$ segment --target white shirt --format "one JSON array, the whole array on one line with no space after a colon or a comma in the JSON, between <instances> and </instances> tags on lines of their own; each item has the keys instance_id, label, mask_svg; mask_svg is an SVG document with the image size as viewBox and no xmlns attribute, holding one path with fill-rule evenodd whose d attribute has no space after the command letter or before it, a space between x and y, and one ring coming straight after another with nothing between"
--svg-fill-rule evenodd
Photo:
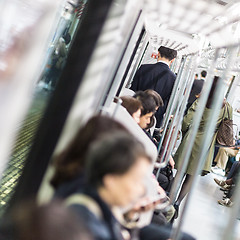
<instances>
[{"instance_id":1,"label":"white shirt","mask_svg":"<svg viewBox=\"0 0 240 240\"><path fill-rule=\"evenodd\" d=\"M165 64L169 66L169 63L165 61L161 60L158 60L158 64L160 62Z\"/></svg>"}]
</instances>

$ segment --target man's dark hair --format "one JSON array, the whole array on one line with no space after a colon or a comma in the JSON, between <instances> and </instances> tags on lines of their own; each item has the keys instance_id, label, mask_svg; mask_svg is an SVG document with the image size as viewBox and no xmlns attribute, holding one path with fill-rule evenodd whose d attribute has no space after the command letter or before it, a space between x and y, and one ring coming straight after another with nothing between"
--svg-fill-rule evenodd
<instances>
[{"instance_id":1,"label":"man's dark hair","mask_svg":"<svg viewBox=\"0 0 240 240\"><path fill-rule=\"evenodd\" d=\"M143 145L131 135L121 131L112 134L108 134L104 136L92 145L88 153L87 157L86 174L87 180L90 185L94 187L103 186L103 179L107 174L122 175L126 173L140 158L146 158L147 161L151 162L151 160L146 153Z\"/></svg>"},{"instance_id":2,"label":"man's dark hair","mask_svg":"<svg viewBox=\"0 0 240 240\"><path fill-rule=\"evenodd\" d=\"M205 78L207 75L207 73L204 69L201 73L201 76Z\"/></svg>"},{"instance_id":3,"label":"man's dark hair","mask_svg":"<svg viewBox=\"0 0 240 240\"><path fill-rule=\"evenodd\" d=\"M151 95L154 99L157 107L161 107L164 106L163 100L162 99L160 95L161 94L157 94L159 93L151 89L147 89L146 91L145 89L145 92Z\"/></svg>"},{"instance_id":4,"label":"man's dark hair","mask_svg":"<svg viewBox=\"0 0 240 240\"><path fill-rule=\"evenodd\" d=\"M157 107L156 104L154 97L146 92L142 91L137 91L133 97L137 99L141 102L142 106L141 116L143 116L151 112L155 113L156 107Z\"/></svg>"},{"instance_id":5,"label":"man's dark hair","mask_svg":"<svg viewBox=\"0 0 240 240\"><path fill-rule=\"evenodd\" d=\"M160 53L161 57L163 57L169 60L170 61L175 58L177 57L177 51L173 49L168 48L163 46L161 46L160 48L159 46L158 52Z\"/></svg>"}]
</instances>

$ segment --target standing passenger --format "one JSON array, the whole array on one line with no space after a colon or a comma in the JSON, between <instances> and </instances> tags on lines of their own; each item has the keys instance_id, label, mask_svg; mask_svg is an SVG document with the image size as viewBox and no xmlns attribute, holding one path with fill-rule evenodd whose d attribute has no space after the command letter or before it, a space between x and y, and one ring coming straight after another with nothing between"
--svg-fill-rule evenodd
<instances>
[{"instance_id":1,"label":"standing passenger","mask_svg":"<svg viewBox=\"0 0 240 240\"><path fill-rule=\"evenodd\" d=\"M206 126L209 120L211 114L212 108L212 104L215 92L219 77L215 76L212 86L205 108L204 112L202 116L198 131L194 141L194 143L189 160L185 174L185 178L181 187L181 190L175 204L175 207L177 211L181 202L189 190L189 184L191 180L194 173L194 168L198 160L199 162L199 150L200 152L203 137L206 130ZM193 121L194 114L197 110L198 100L196 100L192 105L185 116L183 120L182 126L183 138L181 143L174 157L176 164L176 168L179 169L180 167L179 160L183 158L183 150L190 136L190 131ZM204 166L202 170L202 174L203 176L210 172L213 159L214 150L216 138L216 132L212 137L212 141L207 148L208 149ZM217 116L217 120L216 129L218 129L223 118L229 119L227 111L224 111L224 104L229 108L230 119L232 115L232 108L228 103L224 103L220 112L219 116Z\"/></svg>"},{"instance_id":2,"label":"standing passenger","mask_svg":"<svg viewBox=\"0 0 240 240\"><path fill-rule=\"evenodd\" d=\"M205 81L206 75L207 77L207 73L205 70L201 72L201 79L195 79L192 87L190 95L188 101L187 108L185 113L186 115L187 111L189 108L197 98L197 95L199 95L203 87L203 85Z\"/></svg>"},{"instance_id":3,"label":"standing passenger","mask_svg":"<svg viewBox=\"0 0 240 240\"><path fill-rule=\"evenodd\" d=\"M162 119L167 107L169 99L171 95L176 76L169 68L170 64L173 62L177 55L177 51L163 46L158 49L158 59L156 64L146 64L141 66L136 73L133 80L132 84L130 88L135 92L141 90L143 91L148 89L152 89L159 93L163 100L164 106L159 108L156 114L157 123L156 127L160 127Z\"/></svg>"}]
</instances>

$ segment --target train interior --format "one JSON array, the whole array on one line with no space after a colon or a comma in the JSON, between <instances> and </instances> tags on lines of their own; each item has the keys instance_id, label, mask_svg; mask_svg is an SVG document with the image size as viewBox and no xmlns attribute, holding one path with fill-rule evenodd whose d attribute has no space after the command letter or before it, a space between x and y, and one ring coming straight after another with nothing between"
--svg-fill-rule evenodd
<instances>
[{"instance_id":1,"label":"train interior","mask_svg":"<svg viewBox=\"0 0 240 240\"><path fill-rule=\"evenodd\" d=\"M200 240L239 239L240 230L240 189L238 180L232 207L223 206L217 203L224 195L213 179L225 180L226 176L220 176L212 172L203 177L199 175L210 140L210 134L214 131L215 117L220 112L222 94L233 108L233 121L237 128L233 130L237 140L240 136L240 1L228 0L106 0L102 1L86 0L59 0L55 1L37 0L33 2L16 0L17 1L2 1L0 5L3 13L0 18L0 88L1 94L0 109L2 113L0 120L1 133L0 138L0 170L1 174L0 193L0 214L3 218L13 206L31 196L35 197L39 203L47 203L54 193L49 183L54 170L51 164L51 159L66 147L78 129L86 123L88 119L97 114L107 115L120 122L141 142L152 159L156 161L159 151L152 142L121 105L120 96L131 95L130 87L135 73L142 64L156 64L159 45L177 50L178 54L170 68L177 76L161 127L163 131L161 146L164 152L160 162L160 168L167 164L177 138L177 134L182 122L186 105L193 83L195 74L200 75L203 70L208 72L200 100L198 111L194 120L196 132L215 75L220 76L221 81L214 99L212 117L207 124L207 130L204 134L199 157L199 163L196 167L189 194L184 200L184 206L180 208L179 217L173 222L174 230L170 239L178 239L181 230ZM56 53L61 54L61 47L64 43L64 50L58 71L51 75L51 68ZM180 186L174 183L169 198L175 199ZM185 151L187 156L192 146L186 146ZM179 175L179 180L184 176L184 166ZM239 161L240 153L235 156L235 161ZM173 114L172 122L168 124Z\"/></svg>"}]
</instances>

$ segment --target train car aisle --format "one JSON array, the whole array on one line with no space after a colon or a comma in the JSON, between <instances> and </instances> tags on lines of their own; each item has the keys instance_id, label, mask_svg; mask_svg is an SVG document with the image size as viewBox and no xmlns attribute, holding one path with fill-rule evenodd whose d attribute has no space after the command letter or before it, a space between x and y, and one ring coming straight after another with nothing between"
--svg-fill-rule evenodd
<instances>
[{"instance_id":1,"label":"train car aisle","mask_svg":"<svg viewBox=\"0 0 240 240\"><path fill-rule=\"evenodd\" d=\"M226 215L231 211L229 207L219 205L217 201L222 199L223 193L218 185L212 180L215 178L221 179L222 177L213 173L211 173L203 177L198 177L198 182L194 190L192 199L189 204L189 208L185 216L182 230L194 236L198 240L217 240L221 239L221 237L226 227L227 223L227 219ZM236 220L236 231L235 236L240 236L240 220ZM174 222L174 225L178 224L179 218ZM180 215L182 209L180 207Z\"/></svg>"}]
</instances>

